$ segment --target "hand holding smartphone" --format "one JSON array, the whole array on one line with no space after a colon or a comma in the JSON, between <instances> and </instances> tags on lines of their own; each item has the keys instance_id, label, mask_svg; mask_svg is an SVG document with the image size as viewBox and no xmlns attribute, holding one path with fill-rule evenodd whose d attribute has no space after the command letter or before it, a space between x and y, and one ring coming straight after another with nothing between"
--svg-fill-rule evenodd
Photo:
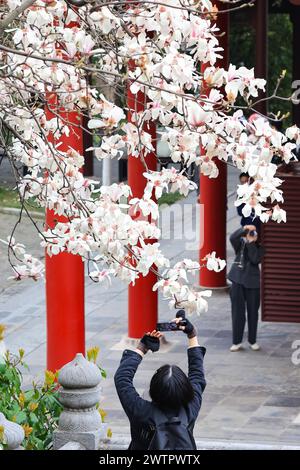
<instances>
[{"instance_id":1,"label":"hand holding smartphone","mask_svg":"<svg viewBox=\"0 0 300 470\"><path fill-rule=\"evenodd\" d=\"M162 331L166 332L171 331L180 331L178 327L183 326L183 322L178 323L174 322L160 322L162 323L157 323L157 328L156 326L157 331Z\"/></svg>"}]
</instances>

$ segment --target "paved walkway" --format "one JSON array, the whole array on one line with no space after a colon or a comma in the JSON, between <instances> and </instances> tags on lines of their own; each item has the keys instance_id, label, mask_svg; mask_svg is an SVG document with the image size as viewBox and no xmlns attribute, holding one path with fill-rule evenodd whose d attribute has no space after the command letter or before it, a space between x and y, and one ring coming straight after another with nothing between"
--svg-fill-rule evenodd
<instances>
[{"instance_id":1,"label":"paved walkway","mask_svg":"<svg viewBox=\"0 0 300 470\"><path fill-rule=\"evenodd\" d=\"M247 347L240 353L230 353L231 338L230 307L228 294L222 291L214 293L207 313L194 320L197 326L201 343L207 347L205 363L208 386L205 392L202 410L195 428L196 438L235 442L286 445L300 445L300 366L293 365L291 360L293 340L300 339L300 325L295 324L263 323L259 324L259 339L262 349L258 352L250 351ZM113 376L121 356L118 343L126 333L127 315L127 287L115 281L109 291L91 282L86 278L86 329L87 347L98 345L101 349L99 360L108 373L108 378L103 381L103 394L102 405L108 413L107 419L114 433L123 436L129 433L127 420L120 406L113 384ZM40 282L9 286L0 294L0 322L7 325L6 345L13 351L21 347L26 350L26 357L32 375L41 375L46 363L46 336L44 284ZM136 378L135 384L140 392L144 393L150 378L157 367L165 363L175 363L186 368L185 338L178 333L168 333L169 347L162 352L146 356ZM164 251L174 260L186 257L197 259L197 251L187 249L186 240L163 240ZM228 233L235 229L238 223L231 200L228 212ZM171 314L166 303L160 299L159 314L161 321L168 320ZM196 211L185 224L185 239L192 235ZM179 222L183 212L179 209L175 214L175 220ZM0 221L13 222L12 216L7 220L1 215ZM228 245L229 261L234 253ZM195 197L191 196L187 202L195 204ZM27 383L30 377L24 376Z\"/></svg>"}]
</instances>

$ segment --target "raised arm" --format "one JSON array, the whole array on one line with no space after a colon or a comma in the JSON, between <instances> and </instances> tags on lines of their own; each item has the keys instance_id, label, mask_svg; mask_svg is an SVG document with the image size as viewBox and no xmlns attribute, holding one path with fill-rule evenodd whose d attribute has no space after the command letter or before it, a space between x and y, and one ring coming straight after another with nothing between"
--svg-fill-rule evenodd
<instances>
[{"instance_id":1,"label":"raised arm","mask_svg":"<svg viewBox=\"0 0 300 470\"><path fill-rule=\"evenodd\" d=\"M126 350L123 353L120 364L115 374L114 379L116 388L120 401L125 412L129 418L136 416L142 412L144 407L145 407L146 401L142 399L136 390L133 384L133 380L138 367L142 360L142 354L136 351Z\"/></svg>"},{"instance_id":2,"label":"raised arm","mask_svg":"<svg viewBox=\"0 0 300 470\"><path fill-rule=\"evenodd\" d=\"M194 390L194 398L190 405L192 413L195 417L197 416L201 407L202 401L202 395L206 386L206 382L203 364L204 357L206 352L206 348L199 346L197 337L196 337L189 340L188 353L188 376Z\"/></svg>"},{"instance_id":3,"label":"raised arm","mask_svg":"<svg viewBox=\"0 0 300 470\"><path fill-rule=\"evenodd\" d=\"M252 264L257 264L261 263L263 257L265 252L264 248L262 246L258 245L254 242L252 242L247 244L248 255L249 259Z\"/></svg>"},{"instance_id":4,"label":"raised arm","mask_svg":"<svg viewBox=\"0 0 300 470\"><path fill-rule=\"evenodd\" d=\"M196 337L189 339L188 350L188 376L195 391L200 392L201 396L206 386L206 383L204 370L203 365L203 360L206 352L206 348L199 345L197 335Z\"/></svg>"},{"instance_id":5,"label":"raised arm","mask_svg":"<svg viewBox=\"0 0 300 470\"><path fill-rule=\"evenodd\" d=\"M150 403L141 397L136 390L133 384L133 380L138 367L141 362L144 355L150 349L153 353L159 349L160 339L162 335L161 333L154 331L144 336L139 343L135 351L125 350L123 353L120 364L115 374L114 379L117 392L123 408L129 419L138 419L139 417L144 418L150 408Z\"/></svg>"},{"instance_id":6,"label":"raised arm","mask_svg":"<svg viewBox=\"0 0 300 470\"><path fill-rule=\"evenodd\" d=\"M249 231L246 236L247 242L247 250L249 259L252 264L257 265L261 262L265 251L263 247L257 243L258 237L257 233L252 234L250 230L254 230L257 228L254 226L247 226L245 227L250 227Z\"/></svg>"},{"instance_id":7,"label":"raised arm","mask_svg":"<svg viewBox=\"0 0 300 470\"><path fill-rule=\"evenodd\" d=\"M239 229L232 233L230 237L230 242L233 247L236 254L239 250L241 242L241 238L243 234L244 230L243 228L239 228Z\"/></svg>"},{"instance_id":8,"label":"raised arm","mask_svg":"<svg viewBox=\"0 0 300 470\"><path fill-rule=\"evenodd\" d=\"M194 417L198 416L202 401L202 395L206 385L205 375L203 365L203 360L207 349L199 346L196 329L189 320L185 318L185 314L183 310L181 310L177 313L176 322L181 324L180 328L188 336L188 377L193 388L194 392L194 398L189 406Z\"/></svg>"}]
</instances>

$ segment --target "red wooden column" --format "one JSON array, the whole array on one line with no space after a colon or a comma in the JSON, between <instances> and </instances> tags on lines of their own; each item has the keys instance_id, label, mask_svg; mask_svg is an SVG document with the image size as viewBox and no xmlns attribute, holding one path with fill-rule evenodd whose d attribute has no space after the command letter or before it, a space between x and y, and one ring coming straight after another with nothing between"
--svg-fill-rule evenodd
<instances>
[{"instance_id":1,"label":"red wooden column","mask_svg":"<svg viewBox=\"0 0 300 470\"><path fill-rule=\"evenodd\" d=\"M73 358L77 352L85 353L85 348L84 295L84 264L79 256L68 253L61 253L51 257L46 254L46 298L47 320L47 369L54 371L59 369ZM80 116L75 112L63 113L63 117L67 120L70 131L69 136L62 136L59 141L61 143L59 150L63 152L68 150L71 147L83 155L83 139L82 130L78 127ZM62 222L66 220L64 217L57 216L53 210L47 210L46 215L46 228L54 228L58 221ZM55 98L49 97L49 108L56 106ZM49 118L54 117L48 109L46 114Z\"/></svg>"},{"instance_id":2,"label":"red wooden column","mask_svg":"<svg viewBox=\"0 0 300 470\"><path fill-rule=\"evenodd\" d=\"M84 264L79 256L68 253L62 253L51 257L46 254L46 294L47 316L47 368L54 371L59 369L65 364L74 358L75 354L79 352L85 353L85 333L84 310ZM64 136L60 139L61 145L59 149L66 152L71 147L83 155L83 138L81 129L71 125L73 123L78 125L78 114L73 112L63 116L68 120L70 132L69 136ZM57 221L64 221L65 219L54 214L53 210L48 210L46 216L46 223L47 227L52 228L56 225Z\"/></svg>"},{"instance_id":3,"label":"red wooden column","mask_svg":"<svg viewBox=\"0 0 300 470\"><path fill-rule=\"evenodd\" d=\"M154 329L157 322L158 300L157 292L153 292L152 287L156 283L157 279L156 275L151 272L145 277L141 277L136 281L134 286L130 284L128 294L128 338L140 338L146 332ZM128 183L132 189L133 197L141 198L146 184L146 180L143 176L145 169L141 159L128 155ZM146 97L141 91L135 95L131 93L129 86L127 93L128 117L130 123L134 111L140 112L144 109ZM144 157L149 170L156 170L157 162L155 153L151 153ZM152 135L152 145L155 147L156 137L156 126L153 122L144 126L144 130ZM157 240L148 240L147 243L153 243Z\"/></svg>"},{"instance_id":4,"label":"red wooden column","mask_svg":"<svg viewBox=\"0 0 300 470\"><path fill-rule=\"evenodd\" d=\"M85 322L84 299L84 264L80 256L64 252L51 257L46 254L46 298L47 320L47 368L54 371L59 369L74 358L76 353L85 353ZM81 115L77 111L68 112L60 107L57 96L53 93L49 95L46 113L49 119L55 117L52 110L61 115L68 125L69 129L69 136L63 135L59 140L59 150L65 152L72 148L83 155L85 150L83 130L79 125L83 124ZM58 221L65 222L66 218L57 216L51 209L46 211L46 228L54 228ZM77 22L71 22L65 27L69 28L79 26ZM54 137L49 137L52 142Z\"/></svg>"},{"instance_id":5,"label":"red wooden column","mask_svg":"<svg viewBox=\"0 0 300 470\"><path fill-rule=\"evenodd\" d=\"M203 240L200 241L200 264L203 264L202 259L209 253L216 251L217 256L226 260L226 223L227 201L227 164L216 159L215 160L219 170L219 176L215 179L210 179L206 176L200 174L200 201L204 214L202 221L204 225L203 230ZM220 67L227 67L229 60L228 54L229 48L229 43L228 39L229 33L229 14L220 14L216 20L221 32L226 34L219 38L220 46L224 48L223 55L223 59L217 62ZM200 271L200 285L204 287L215 288L226 287L226 269L218 273L202 268ZM220 10L220 2L216 2Z\"/></svg>"}]
</instances>

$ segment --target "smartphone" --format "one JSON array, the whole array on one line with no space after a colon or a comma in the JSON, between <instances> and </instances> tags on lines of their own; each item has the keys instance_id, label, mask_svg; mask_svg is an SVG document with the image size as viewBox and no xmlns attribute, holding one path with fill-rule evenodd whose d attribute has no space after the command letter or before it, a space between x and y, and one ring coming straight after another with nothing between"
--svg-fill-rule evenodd
<instances>
[{"instance_id":1,"label":"smartphone","mask_svg":"<svg viewBox=\"0 0 300 470\"><path fill-rule=\"evenodd\" d=\"M163 322L161 323L157 323L156 329L158 330L156 331L176 331L179 329L179 325L175 322Z\"/></svg>"}]
</instances>

